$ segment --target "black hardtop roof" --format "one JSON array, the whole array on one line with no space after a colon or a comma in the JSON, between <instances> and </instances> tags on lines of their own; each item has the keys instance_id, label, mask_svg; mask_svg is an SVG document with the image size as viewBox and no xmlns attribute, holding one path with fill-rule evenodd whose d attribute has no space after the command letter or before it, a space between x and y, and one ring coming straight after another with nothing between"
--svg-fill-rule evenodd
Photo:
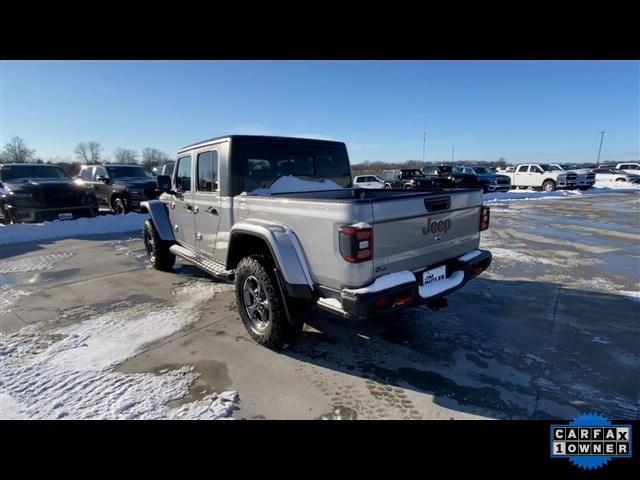
<instances>
[{"instance_id":1,"label":"black hardtop roof","mask_svg":"<svg viewBox=\"0 0 640 480\"><path fill-rule=\"evenodd\" d=\"M345 146L344 142L328 140L294 137L271 136L251 135L226 135L200 141L186 146L177 151L179 154L197 147L202 147L211 144L229 140L244 142L258 141L262 143L293 143L313 145L322 145Z\"/></svg>"}]
</instances>

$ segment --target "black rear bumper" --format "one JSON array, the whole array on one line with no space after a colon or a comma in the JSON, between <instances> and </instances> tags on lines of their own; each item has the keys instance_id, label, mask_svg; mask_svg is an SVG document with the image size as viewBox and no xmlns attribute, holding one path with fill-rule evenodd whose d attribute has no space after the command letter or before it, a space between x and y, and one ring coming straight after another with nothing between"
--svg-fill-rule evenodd
<instances>
[{"instance_id":1,"label":"black rear bumper","mask_svg":"<svg viewBox=\"0 0 640 480\"><path fill-rule=\"evenodd\" d=\"M430 266L421 271L415 272L416 280L410 283L406 283L384 290L371 293L359 294L348 294L343 291L337 299L341 301L342 308L350 317L364 318L412 307L431 303L461 288L470 280L476 277L490 266L492 259L492 254L486 250L480 250L480 254L470 259L465 261L458 258ZM446 265L446 278L449 279L456 272L463 272L462 281L454 286L431 296L425 297L421 296L419 278L424 271L437 267Z\"/></svg>"}]
</instances>

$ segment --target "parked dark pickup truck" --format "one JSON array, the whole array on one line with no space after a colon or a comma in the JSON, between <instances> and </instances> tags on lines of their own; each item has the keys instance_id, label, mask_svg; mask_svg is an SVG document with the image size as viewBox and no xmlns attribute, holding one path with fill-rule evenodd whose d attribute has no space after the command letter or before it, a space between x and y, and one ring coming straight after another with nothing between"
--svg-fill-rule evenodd
<instances>
[{"instance_id":1,"label":"parked dark pickup truck","mask_svg":"<svg viewBox=\"0 0 640 480\"><path fill-rule=\"evenodd\" d=\"M125 214L131 211L141 211L141 202L158 198L155 178L151 172L144 167L136 165L108 164L104 165L83 165L77 178L85 184L93 187L100 206L108 208L116 214Z\"/></svg>"},{"instance_id":2,"label":"parked dark pickup truck","mask_svg":"<svg viewBox=\"0 0 640 480\"><path fill-rule=\"evenodd\" d=\"M428 178L441 180L442 187L447 188L478 188L480 187L477 176L474 174L463 173L459 167L442 165L438 166L425 166L422 170L423 174Z\"/></svg>"},{"instance_id":3,"label":"parked dark pickup truck","mask_svg":"<svg viewBox=\"0 0 640 480\"><path fill-rule=\"evenodd\" d=\"M420 169L398 169L394 170L383 170L384 188L389 189L403 189L426 188L436 188L440 187L442 183L439 179L427 178Z\"/></svg>"},{"instance_id":4,"label":"parked dark pickup truck","mask_svg":"<svg viewBox=\"0 0 640 480\"><path fill-rule=\"evenodd\" d=\"M248 332L259 343L269 347L279 346L288 334L301 329L311 304L347 317L363 318L423 304L438 309L445 305L444 297L454 292L485 270L491 263L491 252L479 249L481 231L489 228L489 208L483 206L481 189L354 189L346 145L340 142L295 138L248 136L226 136L196 143L179 150L173 176L157 176L160 200L145 202L151 217L145 222L143 236L149 261L156 269L171 271L177 256L214 275L234 277L237 308Z\"/></svg>"},{"instance_id":5,"label":"parked dark pickup truck","mask_svg":"<svg viewBox=\"0 0 640 480\"><path fill-rule=\"evenodd\" d=\"M98 206L92 189L76 184L71 177L61 168L53 165L39 164L17 164L0 164L0 223L26 223L60 219L64 220L97 214Z\"/></svg>"}]
</instances>

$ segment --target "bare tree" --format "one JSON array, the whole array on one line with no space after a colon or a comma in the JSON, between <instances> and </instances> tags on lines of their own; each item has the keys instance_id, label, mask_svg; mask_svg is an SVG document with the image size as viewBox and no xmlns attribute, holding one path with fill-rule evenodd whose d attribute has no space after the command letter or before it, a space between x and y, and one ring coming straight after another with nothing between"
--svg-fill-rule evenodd
<instances>
[{"instance_id":1,"label":"bare tree","mask_svg":"<svg viewBox=\"0 0 640 480\"><path fill-rule=\"evenodd\" d=\"M168 161L170 158L166 153L154 148L145 148L142 152L142 164L146 167L151 170L151 169Z\"/></svg>"},{"instance_id":2,"label":"bare tree","mask_svg":"<svg viewBox=\"0 0 640 480\"><path fill-rule=\"evenodd\" d=\"M100 143L93 141L87 142L81 142L75 147L74 152L76 154L76 158L81 162L87 164L95 164L100 163L102 150L102 147Z\"/></svg>"},{"instance_id":3,"label":"bare tree","mask_svg":"<svg viewBox=\"0 0 640 480\"><path fill-rule=\"evenodd\" d=\"M22 137L11 137L11 141L6 144L1 154L1 161L5 163L14 163L29 162L34 159L35 150L27 148L26 143Z\"/></svg>"},{"instance_id":4,"label":"bare tree","mask_svg":"<svg viewBox=\"0 0 640 480\"><path fill-rule=\"evenodd\" d=\"M122 148L118 148L113 151L113 155L116 163L129 164L138 164L137 156L137 152L134 150Z\"/></svg>"}]
</instances>

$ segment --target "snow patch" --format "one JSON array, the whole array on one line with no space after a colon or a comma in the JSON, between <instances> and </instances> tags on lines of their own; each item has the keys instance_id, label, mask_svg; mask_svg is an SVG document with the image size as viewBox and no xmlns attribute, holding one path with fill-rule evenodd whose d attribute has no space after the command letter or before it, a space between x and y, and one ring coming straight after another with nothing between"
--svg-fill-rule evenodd
<instances>
[{"instance_id":1,"label":"snow patch","mask_svg":"<svg viewBox=\"0 0 640 480\"><path fill-rule=\"evenodd\" d=\"M628 297L633 300L640 302L640 291L620 291L619 293L624 296Z\"/></svg>"},{"instance_id":2,"label":"snow patch","mask_svg":"<svg viewBox=\"0 0 640 480\"><path fill-rule=\"evenodd\" d=\"M407 270L380 276L370 285L366 287L355 289L344 289L342 292L353 295L358 295L372 293L384 290L407 283L416 282L416 276L411 272Z\"/></svg>"},{"instance_id":3,"label":"snow patch","mask_svg":"<svg viewBox=\"0 0 640 480\"><path fill-rule=\"evenodd\" d=\"M83 236L113 233L124 233L143 229L144 221L149 218L148 214L129 213L125 215L108 215L64 221L57 220L35 224L15 224L7 225L0 229L0 244L8 244Z\"/></svg>"},{"instance_id":4,"label":"snow patch","mask_svg":"<svg viewBox=\"0 0 640 480\"><path fill-rule=\"evenodd\" d=\"M371 229L372 227L371 225L365 222L361 222L354 224L353 224L349 226L360 229L364 229L366 228Z\"/></svg>"},{"instance_id":5,"label":"snow patch","mask_svg":"<svg viewBox=\"0 0 640 480\"><path fill-rule=\"evenodd\" d=\"M279 193L303 192L333 190L340 190L343 188L334 182L325 178L321 181L304 180L292 175L279 177L269 188L259 188L247 193L248 195L257 196L268 196Z\"/></svg>"},{"instance_id":6,"label":"snow patch","mask_svg":"<svg viewBox=\"0 0 640 480\"><path fill-rule=\"evenodd\" d=\"M469 252L462 256L457 259L460 261L465 262L470 260L480 255L482 252L478 250L474 250L474 251Z\"/></svg>"},{"instance_id":7,"label":"snow patch","mask_svg":"<svg viewBox=\"0 0 640 480\"><path fill-rule=\"evenodd\" d=\"M432 297L457 286L463 281L465 276L463 271L458 270L453 272L451 276L433 283L429 283L425 285L419 286L419 293L422 298L428 298Z\"/></svg>"},{"instance_id":8,"label":"snow patch","mask_svg":"<svg viewBox=\"0 0 640 480\"><path fill-rule=\"evenodd\" d=\"M196 321L207 300L217 293L233 287L206 282L193 282L174 291L175 304L159 308L154 304L138 305L104 314L67 327L41 332L36 325L30 325L13 334L0 337L0 376L2 380L0 399L10 407L0 411L1 418L56 419L62 418L81 419L208 419L226 418L230 415L238 398L237 392L225 392L219 395L211 394L201 400L174 408L166 407L168 402L182 398L199 375L193 371L193 367L185 367L158 375L146 373L128 374L110 371L112 367L138 352L142 346L165 337Z\"/></svg>"},{"instance_id":9,"label":"snow patch","mask_svg":"<svg viewBox=\"0 0 640 480\"><path fill-rule=\"evenodd\" d=\"M640 191L640 184L631 184L624 182L618 182L624 185L616 185L610 182L604 183L596 183L593 187L586 191L576 190L559 190L551 192L529 190L511 190L507 192L496 192L483 194L483 203L496 203L506 201L514 201L525 200L530 201L546 199L567 198L574 198L586 195L595 195L613 193L630 193Z\"/></svg>"},{"instance_id":10,"label":"snow patch","mask_svg":"<svg viewBox=\"0 0 640 480\"><path fill-rule=\"evenodd\" d=\"M15 260L0 260L0 274L12 273L38 271L49 269L60 262L75 255L75 252L65 252L61 253L58 253Z\"/></svg>"},{"instance_id":11,"label":"snow patch","mask_svg":"<svg viewBox=\"0 0 640 480\"><path fill-rule=\"evenodd\" d=\"M14 289L6 285L2 285L0 288L0 314L11 311L10 308L18 301L20 297L30 295L31 292L22 290Z\"/></svg>"}]
</instances>

